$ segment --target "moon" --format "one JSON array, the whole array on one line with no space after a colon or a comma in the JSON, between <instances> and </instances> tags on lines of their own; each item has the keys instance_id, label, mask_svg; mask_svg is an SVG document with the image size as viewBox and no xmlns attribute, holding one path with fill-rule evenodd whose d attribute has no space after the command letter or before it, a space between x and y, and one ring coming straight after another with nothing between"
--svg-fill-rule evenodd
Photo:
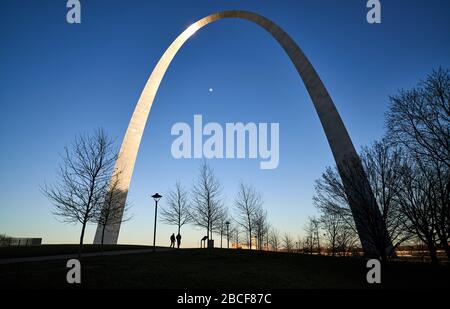
<instances>
[{"instance_id":1,"label":"moon","mask_svg":"<svg viewBox=\"0 0 450 309\"><path fill-rule=\"evenodd\" d=\"M209 88L209 92L213 92L213 88Z\"/></svg>"}]
</instances>

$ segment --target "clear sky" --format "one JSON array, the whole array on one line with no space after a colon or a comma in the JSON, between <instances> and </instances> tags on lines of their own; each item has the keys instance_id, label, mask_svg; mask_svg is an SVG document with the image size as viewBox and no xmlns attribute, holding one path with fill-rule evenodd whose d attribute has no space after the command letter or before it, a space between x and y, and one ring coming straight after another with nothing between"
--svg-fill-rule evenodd
<instances>
[{"instance_id":1,"label":"clear sky","mask_svg":"<svg viewBox=\"0 0 450 309\"><path fill-rule=\"evenodd\" d=\"M39 191L39 185L54 181L60 153L76 134L102 127L120 144L140 93L155 64L174 38L193 22L211 13L228 9L250 10L265 16L281 26L298 43L317 70L335 103L357 148L369 144L383 134L383 118L389 96L401 88L409 88L437 66L450 67L450 1L382 0L382 24L367 24L366 19L366 1L211 1L104 1L82 0L81 24L67 24L65 1L30 1L6 0L0 2L0 150L0 232L19 237L42 237L45 243L76 243L81 227L59 223L51 213L51 205ZM270 222L282 232L300 236L306 218L316 213L311 201L314 182L327 165L335 164L318 118L304 86L289 59L268 33L250 22L229 19L216 22L198 31L184 46L174 60L159 88L143 138L128 196L133 219L122 226L119 243L152 244L154 203L149 196L155 192L164 194L178 180L190 188L201 160L172 158L170 148L174 137L169 133L173 123L181 121L193 124L193 114L202 114L205 122L278 122L280 126L280 163L276 170L259 170L259 160L210 160L222 184L226 205L232 208L239 180L253 184L263 195ZM196 246L204 231L189 226L182 231L186 245ZM159 224L157 243L165 245L175 228ZM92 242L95 226L89 226L85 242ZM165 206L164 196L159 205Z\"/></svg>"}]
</instances>

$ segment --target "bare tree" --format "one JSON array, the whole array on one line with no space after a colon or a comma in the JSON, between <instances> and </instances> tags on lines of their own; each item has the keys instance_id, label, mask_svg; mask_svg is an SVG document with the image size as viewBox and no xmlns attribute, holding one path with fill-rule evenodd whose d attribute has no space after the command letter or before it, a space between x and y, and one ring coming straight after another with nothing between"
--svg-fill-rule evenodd
<instances>
[{"instance_id":1,"label":"bare tree","mask_svg":"<svg viewBox=\"0 0 450 309\"><path fill-rule=\"evenodd\" d=\"M450 116L449 112L450 82L449 70L440 69L435 71L416 87L406 91L402 90L399 94L390 98L390 109L386 116L386 124L388 129L387 140L383 140L363 149L361 156L363 166L376 202L381 218L377 218L377 213L371 211L374 207L367 207L368 214L361 215L349 210L347 197L343 189L342 182L349 183L355 193L363 198L366 194L364 187L350 181L358 177L348 177L346 172L341 172L341 179L338 178L335 170L328 169L316 184L315 204L323 214L331 218L334 213L339 214L344 221L348 223L344 232L352 230L356 231L352 216L366 217L365 226L378 252L387 252L383 248L392 250L413 235L427 244L433 262L437 263L436 249L440 242L450 258L448 242L450 238L449 217L450 190L449 153ZM339 233L340 242L352 242L352 233ZM349 165L348 170L350 176L354 170ZM380 221L384 226L379 229ZM387 257L382 255L383 261Z\"/></svg>"},{"instance_id":2,"label":"bare tree","mask_svg":"<svg viewBox=\"0 0 450 309\"><path fill-rule=\"evenodd\" d=\"M234 242L236 246L236 249L240 248L240 236L241 230L240 232L239 226L238 224L234 224L230 229L229 231L230 233L230 237L233 243Z\"/></svg>"},{"instance_id":3,"label":"bare tree","mask_svg":"<svg viewBox=\"0 0 450 309\"><path fill-rule=\"evenodd\" d=\"M296 253L300 253L302 245L302 238L299 234L297 237L296 244Z\"/></svg>"},{"instance_id":4,"label":"bare tree","mask_svg":"<svg viewBox=\"0 0 450 309\"><path fill-rule=\"evenodd\" d=\"M321 211L320 223L321 227L324 232L324 237L328 244L329 251L332 256L339 255L343 255L345 256L348 251L353 248L358 241L358 236L354 228L346 222L338 212L324 208L322 208Z\"/></svg>"},{"instance_id":5,"label":"bare tree","mask_svg":"<svg viewBox=\"0 0 450 309\"><path fill-rule=\"evenodd\" d=\"M0 234L0 247L9 246L11 242L11 237L5 234Z\"/></svg>"},{"instance_id":6,"label":"bare tree","mask_svg":"<svg viewBox=\"0 0 450 309\"><path fill-rule=\"evenodd\" d=\"M221 187L219 182L216 178L212 169L206 162L203 162L200 168L200 174L198 179L193 188L192 213L191 211L193 223L197 226L206 229L208 239L212 239L213 228L215 224L222 215L222 206Z\"/></svg>"},{"instance_id":7,"label":"bare tree","mask_svg":"<svg viewBox=\"0 0 450 309\"><path fill-rule=\"evenodd\" d=\"M254 220L256 213L262 206L262 199L260 194L252 187L241 182L239 186L239 190L235 201L236 221L246 232L249 245L249 248L252 249L252 240L254 225Z\"/></svg>"},{"instance_id":8,"label":"bare tree","mask_svg":"<svg viewBox=\"0 0 450 309\"><path fill-rule=\"evenodd\" d=\"M341 180L337 170L327 167L324 173L323 172L320 179L316 180L315 189L315 194L313 198L314 205L320 213L326 216L337 216L349 227L353 229L355 233L357 233L351 210L349 207L348 200Z\"/></svg>"},{"instance_id":9,"label":"bare tree","mask_svg":"<svg viewBox=\"0 0 450 309\"><path fill-rule=\"evenodd\" d=\"M312 254L310 242L310 239L308 235L304 236L303 235L302 242L302 253L308 253Z\"/></svg>"},{"instance_id":10,"label":"bare tree","mask_svg":"<svg viewBox=\"0 0 450 309\"><path fill-rule=\"evenodd\" d=\"M411 152L421 157L433 158L435 160L441 162L450 168L450 69L439 68L431 73L424 81L419 82L418 86L410 90L402 90L396 95L390 97L390 103L389 110L386 114L386 126L388 130L387 134L391 142L401 144Z\"/></svg>"},{"instance_id":11,"label":"bare tree","mask_svg":"<svg viewBox=\"0 0 450 309\"><path fill-rule=\"evenodd\" d=\"M396 198L401 190L402 184L401 177L403 170L403 159L405 156L401 149L388 144L384 139L383 141L373 143L372 147L364 147L361 154L361 159L379 208L381 213L382 219L386 228L393 245L392 250L396 248L401 244L411 238L411 234L408 229L405 229L403 213L399 204ZM391 255L395 252L390 252L389 255Z\"/></svg>"},{"instance_id":12,"label":"bare tree","mask_svg":"<svg viewBox=\"0 0 450 309\"><path fill-rule=\"evenodd\" d=\"M271 228L269 234L269 243L272 248L273 251L278 251L278 248L279 250L281 240L280 239L280 234L278 230L274 228Z\"/></svg>"},{"instance_id":13,"label":"bare tree","mask_svg":"<svg viewBox=\"0 0 450 309\"><path fill-rule=\"evenodd\" d=\"M365 229L370 235L371 245L377 248L376 252L382 252L381 257L384 262L387 258L394 253L394 249L411 236L402 223L404 222L402 213L399 205L395 198L401 188L401 178L403 153L398 149L391 146L384 140L376 142L370 147L365 147L360 155L364 171L367 176L372 193L375 198L374 206L361 209L356 212L350 209L348 198L344 190L342 177L347 177L345 172L339 177L336 169L327 168L320 179L316 181L314 203L322 215L333 217L337 214L349 228L357 232L354 216L365 218ZM347 184L351 186L354 193L362 198L367 195L365 188L358 183L352 182L353 177L348 177ZM347 169L349 174L354 172L350 165ZM379 211L372 211L373 207L377 207ZM359 212L366 212L362 216Z\"/></svg>"},{"instance_id":14,"label":"bare tree","mask_svg":"<svg viewBox=\"0 0 450 309\"><path fill-rule=\"evenodd\" d=\"M350 226L343 224L345 225L341 225L336 236L336 240L337 250L338 254L341 255L345 256L350 252L354 250L356 250L356 246L359 242L358 236L353 229L349 227Z\"/></svg>"},{"instance_id":15,"label":"bare tree","mask_svg":"<svg viewBox=\"0 0 450 309\"><path fill-rule=\"evenodd\" d=\"M79 223L82 225L79 245L79 257L81 257L82 249L86 226L88 222L95 222L97 212L103 205L109 182L117 155L112 142L107 136L103 130L99 129L93 135L81 135L76 137L70 148L66 147L62 159L59 169L59 178L57 183L52 186L44 185L41 189L44 195L47 196L54 206L54 214L64 222L71 223Z\"/></svg>"},{"instance_id":16,"label":"bare tree","mask_svg":"<svg viewBox=\"0 0 450 309\"><path fill-rule=\"evenodd\" d=\"M313 254L314 248L314 226L311 220L308 219L303 229L304 229L305 235L305 243L304 241L305 247L305 252L310 252L308 253Z\"/></svg>"},{"instance_id":17,"label":"bare tree","mask_svg":"<svg viewBox=\"0 0 450 309\"><path fill-rule=\"evenodd\" d=\"M294 242L292 237L287 233L285 233L282 240L283 242L283 246L286 251L287 252L289 253L293 251L294 246Z\"/></svg>"},{"instance_id":18,"label":"bare tree","mask_svg":"<svg viewBox=\"0 0 450 309\"><path fill-rule=\"evenodd\" d=\"M228 222L232 219L230 219L228 214L228 210L226 207L222 207L221 210L221 214L220 214L215 222L213 222L213 228L216 233L220 235L220 248L224 247L223 246L223 237L226 236L227 230L226 222Z\"/></svg>"},{"instance_id":19,"label":"bare tree","mask_svg":"<svg viewBox=\"0 0 450 309\"><path fill-rule=\"evenodd\" d=\"M266 218L263 230L264 232L265 238L264 245L267 251L271 250L270 249L270 235L271 225L268 221Z\"/></svg>"},{"instance_id":20,"label":"bare tree","mask_svg":"<svg viewBox=\"0 0 450 309\"><path fill-rule=\"evenodd\" d=\"M450 249L448 244L450 240L450 114L450 69L436 69L415 87L409 90L401 90L396 96L391 96L389 110L386 115L387 136L390 142L401 145L411 156L412 171L408 172L406 182L414 182L410 179L420 179L425 182L424 187L429 193L428 200L427 213L428 226L432 226L441 245L450 259ZM411 217L412 202L409 207L405 208L407 215ZM416 234L419 234L420 226L415 226ZM419 224L417 220L410 220L413 225ZM417 236L424 238L423 231ZM412 189L410 189L408 195L412 195ZM423 193L416 192L416 196ZM422 220L426 219L422 215Z\"/></svg>"},{"instance_id":21,"label":"bare tree","mask_svg":"<svg viewBox=\"0 0 450 309\"><path fill-rule=\"evenodd\" d=\"M437 242L438 238L437 227L436 212L439 212L439 206L435 204L436 199L435 195L434 186L433 172L415 164L405 165L405 169L402 175L402 188L401 193L397 198L407 219L406 224L417 237L427 246L431 259L432 263L438 264L437 251ZM417 162L420 166L420 161Z\"/></svg>"},{"instance_id":22,"label":"bare tree","mask_svg":"<svg viewBox=\"0 0 450 309\"><path fill-rule=\"evenodd\" d=\"M174 190L169 191L167 195L167 207L163 208L160 214L162 221L167 224L177 226L178 234L180 234L182 226L183 226L191 221L190 206L188 200L188 194L179 182L176 182Z\"/></svg>"},{"instance_id":23,"label":"bare tree","mask_svg":"<svg viewBox=\"0 0 450 309\"><path fill-rule=\"evenodd\" d=\"M313 217L311 218L310 218L313 229L313 233L315 241L315 243L317 246L317 252L319 256L321 254L320 239L320 221L318 218L314 217Z\"/></svg>"},{"instance_id":24,"label":"bare tree","mask_svg":"<svg viewBox=\"0 0 450 309\"><path fill-rule=\"evenodd\" d=\"M331 251L331 255L334 256L336 255L338 248L338 239L340 231L344 225L343 221L340 216L335 213L326 213L321 215L320 221L322 228L325 233L324 235L329 245L329 251Z\"/></svg>"},{"instance_id":25,"label":"bare tree","mask_svg":"<svg viewBox=\"0 0 450 309\"><path fill-rule=\"evenodd\" d=\"M314 247L318 248L317 249L317 253L320 254L320 221L318 218L314 217L309 217L304 227L304 232L305 230L307 242L309 246L309 252L312 254L314 251Z\"/></svg>"},{"instance_id":26,"label":"bare tree","mask_svg":"<svg viewBox=\"0 0 450 309\"><path fill-rule=\"evenodd\" d=\"M256 244L257 250L262 250L263 243L267 232L267 212L260 207L258 209L257 207L253 220L253 224L255 232L256 238Z\"/></svg>"}]
</instances>

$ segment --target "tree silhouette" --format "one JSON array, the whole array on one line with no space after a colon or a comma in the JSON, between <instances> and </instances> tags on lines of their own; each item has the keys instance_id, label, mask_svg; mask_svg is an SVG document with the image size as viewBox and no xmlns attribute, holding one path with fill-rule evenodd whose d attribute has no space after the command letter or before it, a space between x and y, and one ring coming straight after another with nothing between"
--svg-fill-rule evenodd
<instances>
[{"instance_id":1,"label":"tree silhouette","mask_svg":"<svg viewBox=\"0 0 450 309\"><path fill-rule=\"evenodd\" d=\"M186 190L182 187L181 183L177 182L174 189L168 192L166 200L167 202L167 206L162 208L160 215L162 221L167 224L177 226L178 235L179 233L180 235L182 226L192 221L191 215L191 211L190 206L188 199L188 194Z\"/></svg>"},{"instance_id":2,"label":"tree silhouette","mask_svg":"<svg viewBox=\"0 0 450 309\"><path fill-rule=\"evenodd\" d=\"M82 225L79 243L79 250L78 254L80 259L82 252L82 247L85 233L85 229L88 222L95 222L98 211L103 205L108 187L108 185L117 156L117 154L113 147L113 142L109 139L104 131L100 129L91 135L87 134L77 136L70 147L65 147L65 149L59 169L59 178L57 183L51 186L45 185L41 188L42 192L53 203L54 207L53 213L64 222L71 223L79 223Z\"/></svg>"},{"instance_id":3,"label":"tree silhouette","mask_svg":"<svg viewBox=\"0 0 450 309\"><path fill-rule=\"evenodd\" d=\"M219 182L215 176L211 167L204 161L200 167L200 173L196 183L193 185L192 213L191 211L193 223L197 226L206 229L208 239L212 239L212 235L214 227L223 214L223 209L221 193L221 187Z\"/></svg>"},{"instance_id":4,"label":"tree silhouette","mask_svg":"<svg viewBox=\"0 0 450 309\"><path fill-rule=\"evenodd\" d=\"M257 212L262 206L262 200L261 196L252 186L244 184L245 183L241 182L239 188L237 196L235 202L236 222L246 231L247 235L248 242L250 250L252 249L252 240L255 220L255 216Z\"/></svg>"},{"instance_id":5,"label":"tree silhouette","mask_svg":"<svg viewBox=\"0 0 450 309\"><path fill-rule=\"evenodd\" d=\"M450 237L450 104L450 69L439 68L428 75L424 81L419 82L417 86L409 90L401 90L397 95L391 96L389 110L386 114L387 139L394 145L401 145L409 155L409 161L410 169L405 174L405 191L402 195L402 207L409 219L417 236L426 242L430 250L434 251L431 244L433 238L426 230L426 224L435 231L441 245L450 259L450 249L449 245ZM405 198L409 196L409 198L422 196L424 189L429 197L420 205L413 200L408 202ZM414 184L418 181L422 181L423 189Z\"/></svg>"},{"instance_id":6,"label":"tree silhouette","mask_svg":"<svg viewBox=\"0 0 450 309\"><path fill-rule=\"evenodd\" d=\"M272 227L269 232L269 243L273 251L278 251L278 248L279 250L281 240L280 239L280 234L278 230Z\"/></svg>"}]
</instances>

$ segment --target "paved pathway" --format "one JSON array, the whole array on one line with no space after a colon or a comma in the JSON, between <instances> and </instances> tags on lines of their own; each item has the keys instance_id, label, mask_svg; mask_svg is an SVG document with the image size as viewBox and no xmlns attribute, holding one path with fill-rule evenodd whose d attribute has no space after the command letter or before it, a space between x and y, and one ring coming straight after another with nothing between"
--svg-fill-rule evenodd
<instances>
[{"instance_id":1,"label":"paved pathway","mask_svg":"<svg viewBox=\"0 0 450 309\"><path fill-rule=\"evenodd\" d=\"M37 262L53 260L77 258L79 256L75 253L73 254L54 255L48 256L25 257L17 258L4 258L0 259L0 265L5 264L19 263L30 262ZM136 249L132 250L123 250L105 251L103 254L105 256L112 256L130 254L150 253L153 252L153 249ZM101 256L102 254L101 252L91 252L89 253L83 253L82 257L92 257ZM166 248L156 248L157 253L158 252L171 251L176 249Z\"/></svg>"}]
</instances>

